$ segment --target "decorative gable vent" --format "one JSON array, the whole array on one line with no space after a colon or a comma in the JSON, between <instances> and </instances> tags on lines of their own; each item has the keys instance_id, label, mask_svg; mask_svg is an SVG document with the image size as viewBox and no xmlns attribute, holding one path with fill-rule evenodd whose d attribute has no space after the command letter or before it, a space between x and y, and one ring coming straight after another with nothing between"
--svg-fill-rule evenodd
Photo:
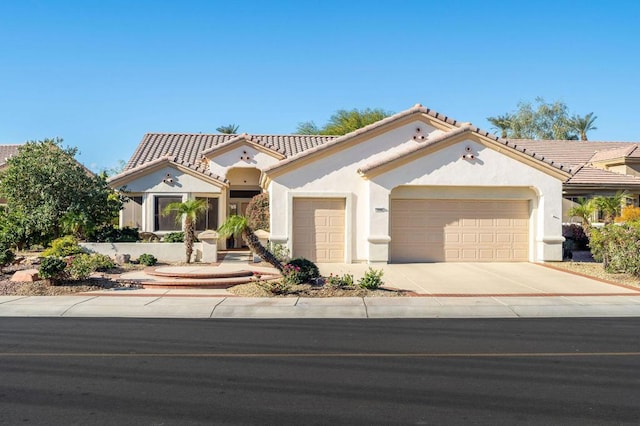
<instances>
[{"instance_id":1,"label":"decorative gable vent","mask_svg":"<svg viewBox=\"0 0 640 426\"><path fill-rule=\"evenodd\" d=\"M426 136L422 133L422 128L418 127L415 129L415 133L413 137L413 140L418 141L422 141L426 140Z\"/></svg>"}]
</instances>

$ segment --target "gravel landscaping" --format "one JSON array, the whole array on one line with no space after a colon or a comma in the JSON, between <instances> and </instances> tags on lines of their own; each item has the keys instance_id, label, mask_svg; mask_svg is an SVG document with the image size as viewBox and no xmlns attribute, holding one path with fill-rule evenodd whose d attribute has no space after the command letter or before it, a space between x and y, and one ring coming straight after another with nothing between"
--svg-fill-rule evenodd
<instances>
[{"instance_id":1,"label":"gravel landscaping","mask_svg":"<svg viewBox=\"0 0 640 426\"><path fill-rule=\"evenodd\" d=\"M45 280L33 282L13 282L9 280L15 271L38 267L27 260L20 264L2 268L0 275L0 296L12 295L27 296L51 296L90 292L103 289L130 287L136 284L116 282L120 274L145 267L138 265L128 265L112 270L107 273L97 273L86 281L71 281L52 286ZM389 297L406 296L412 293L404 291L389 289L368 290L355 286L351 288L342 288L325 285L300 284L292 287L286 295L278 295L271 292L262 284L250 283L235 286L227 289L235 295L245 297L379 297ZM605 272L601 263L593 262L583 256L576 256L577 261L570 261L550 263L549 266L605 280L613 283L640 288L640 277L627 274L614 274Z\"/></svg>"}]
</instances>

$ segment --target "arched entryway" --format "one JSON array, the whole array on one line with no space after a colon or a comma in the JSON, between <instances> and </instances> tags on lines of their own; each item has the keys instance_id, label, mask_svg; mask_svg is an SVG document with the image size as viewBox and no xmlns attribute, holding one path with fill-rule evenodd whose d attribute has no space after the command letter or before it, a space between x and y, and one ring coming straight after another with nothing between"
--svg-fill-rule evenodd
<instances>
[{"instance_id":1,"label":"arched entryway","mask_svg":"<svg viewBox=\"0 0 640 426\"><path fill-rule=\"evenodd\" d=\"M262 193L262 189L259 184L261 175L261 171L256 168L232 168L227 173L226 177L229 182L228 198L227 203L227 216L234 215L239 215L244 216L249 203L254 196ZM245 243L239 239L237 240L232 237L227 240L226 248L242 248Z\"/></svg>"}]
</instances>

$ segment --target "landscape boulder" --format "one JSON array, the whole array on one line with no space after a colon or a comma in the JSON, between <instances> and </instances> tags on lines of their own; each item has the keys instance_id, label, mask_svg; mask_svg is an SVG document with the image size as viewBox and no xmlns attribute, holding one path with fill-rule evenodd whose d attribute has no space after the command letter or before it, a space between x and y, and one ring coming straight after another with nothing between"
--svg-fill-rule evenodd
<instances>
[{"instance_id":1,"label":"landscape boulder","mask_svg":"<svg viewBox=\"0 0 640 426\"><path fill-rule=\"evenodd\" d=\"M37 269L26 269L24 270L16 271L13 275L10 280L14 282L33 282L39 280L38 271Z\"/></svg>"}]
</instances>

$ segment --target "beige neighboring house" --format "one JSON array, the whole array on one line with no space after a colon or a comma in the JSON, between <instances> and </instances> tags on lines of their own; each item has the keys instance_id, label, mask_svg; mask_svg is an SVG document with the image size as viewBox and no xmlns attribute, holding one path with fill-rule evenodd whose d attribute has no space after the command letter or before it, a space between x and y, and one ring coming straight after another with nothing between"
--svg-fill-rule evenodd
<instances>
[{"instance_id":1,"label":"beige neighboring house","mask_svg":"<svg viewBox=\"0 0 640 426\"><path fill-rule=\"evenodd\" d=\"M538 154L562 163L572 169L572 177L563 184L563 222L571 222L580 223L582 219L575 217L569 217L567 213L581 197L588 199L597 196L610 196L619 191L626 191L630 197L628 203L636 206L640 206L640 143L634 142L573 141L555 140L543 141L527 140L511 140L516 144ZM597 223L601 218L597 211L592 220Z\"/></svg>"},{"instance_id":2,"label":"beige neighboring house","mask_svg":"<svg viewBox=\"0 0 640 426\"><path fill-rule=\"evenodd\" d=\"M635 170L631 154L608 156L603 151L633 146L629 144L553 141L507 141L465 122L460 122L423 106L418 105L344 136L184 134L146 133L123 172L109 180L112 187L126 190L131 199L121 213L121 225L161 234L179 229L173 218L160 214L167 203L194 198L205 199L209 210L198 219L196 230L215 229L231 214L243 214L252 196L265 191L269 193L271 216L270 241L288 246L292 254L320 262L366 262L562 261L563 197L626 189L640 189L640 179L623 166ZM239 242L219 241L220 249Z\"/></svg>"}]
</instances>

